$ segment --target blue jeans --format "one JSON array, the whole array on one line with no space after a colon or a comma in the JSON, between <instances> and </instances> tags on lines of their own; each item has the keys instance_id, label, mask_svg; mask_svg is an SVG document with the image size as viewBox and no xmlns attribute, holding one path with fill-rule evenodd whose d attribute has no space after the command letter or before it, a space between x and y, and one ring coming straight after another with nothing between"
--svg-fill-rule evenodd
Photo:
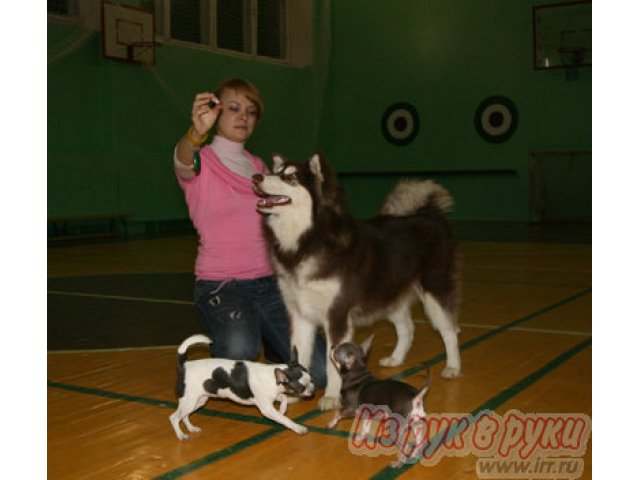
<instances>
[{"instance_id":1,"label":"blue jeans","mask_svg":"<svg viewBox=\"0 0 640 480\"><path fill-rule=\"evenodd\" d=\"M216 357L255 361L260 353L261 344L264 344L266 360L275 363L288 363L291 353L288 316L275 276L270 276L251 280L197 281L195 285L194 300L200 322L205 332L212 340L211 349L212 355ZM320 334L316 336L310 371L314 385L318 388L326 388L326 341Z\"/></svg>"}]
</instances>

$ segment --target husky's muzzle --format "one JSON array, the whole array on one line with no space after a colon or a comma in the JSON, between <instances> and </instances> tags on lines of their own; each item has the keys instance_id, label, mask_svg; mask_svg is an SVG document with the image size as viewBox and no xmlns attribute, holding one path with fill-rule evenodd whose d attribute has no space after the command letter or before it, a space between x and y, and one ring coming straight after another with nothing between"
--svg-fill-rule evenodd
<instances>
[{"instance_id":1,"label":"husky's muzzle","mask_svg":"<svg viewBox=\"0 0 640 480\"><path fill-rule=\"evenodd\" d=\"M254 191L260 198L258 199L257 206L260 209L269 209L278 206L285 205L291 203L291 198L285 195L271 194L267 192L262 188L265 180L265 176L261 174L255 174L252 178L252 183Z\"/></svg>"}]
</instances>

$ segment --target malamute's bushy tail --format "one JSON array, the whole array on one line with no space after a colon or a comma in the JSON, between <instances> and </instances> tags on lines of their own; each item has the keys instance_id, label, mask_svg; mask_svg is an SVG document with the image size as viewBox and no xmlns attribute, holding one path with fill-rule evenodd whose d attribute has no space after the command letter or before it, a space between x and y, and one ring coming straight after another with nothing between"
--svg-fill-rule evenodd
<instances>
[{"instance_id":1,"label":"malamute's bushy tail","mask_svg":"<svg viewBox=\"0 0 640 480\"><path fill-rule=\"evenodd\" d=\"M443 213L449 210L454 204L453 199L447 190L438 184L430 180L405 180L398 183L392 191L387 196L381 208L379 213L383 215L404 216L415 214L421 209L429 207L433 207Z\"/></svg>"}]
</instances>

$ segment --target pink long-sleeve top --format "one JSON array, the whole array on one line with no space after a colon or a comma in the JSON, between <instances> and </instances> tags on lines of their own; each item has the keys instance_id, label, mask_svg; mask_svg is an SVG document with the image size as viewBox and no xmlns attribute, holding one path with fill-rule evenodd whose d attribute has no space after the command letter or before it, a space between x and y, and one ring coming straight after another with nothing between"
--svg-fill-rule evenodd
<instances>
[{"instance_id":1,"label":"pink long-sleeve top","mask_svg":"<svg viewBox=\"0 0 640 480\"><path fill-rule=\"evenodd\" d=\"M195 175L192 169L179 163L175 157L174 164L179 184L184 192L190 216L199 236L199 243L195 267L195 276L199 280L251 279L271 275L272 269L269 262L261 224L261 217L256 208L257 198L253 190L251 179L244 175L237 173L229 168L229 158L239 153L233 149L242 148L241 154L252 163L255 173L268 173L267 167L261 159L250 154L239 144L226 141L222 142L217 136L212 143L218 147L219 156L211 145L204 146L200 151L202 165L200 175ZM224 158L224 164L220 157Z\"/></svg>"}]
</instances>

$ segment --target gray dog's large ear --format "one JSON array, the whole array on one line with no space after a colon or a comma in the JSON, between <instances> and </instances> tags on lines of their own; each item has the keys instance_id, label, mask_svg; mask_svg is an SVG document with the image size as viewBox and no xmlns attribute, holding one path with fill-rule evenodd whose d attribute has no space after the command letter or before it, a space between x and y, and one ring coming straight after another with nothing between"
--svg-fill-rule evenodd
<instances>
[{"instance_id":1,"label":"gray dog's large ear","mask_svg":"<svg viewBox=\"0 0 640 480\"><path fill-rule=\"evenodd\" d=\"M277 155L273 155L272 159L273 161L273 173L279 173L284 167L285 160L279 155L275 154Z\"/></svg>"},{"instance_id":2,"label":"gray dog's large ear","mask_svg":"<svg viewBox=\"0 0 640 480\"><path fill-rule=\"evenodd\" d=\"M365 356L367 356L371 348L374 337L374 333L365 340L360 345L363 351Z\"/></svg>"},{"instance_id":3,"label":"gray dog's large ear","mask_svg":"<svg viewBox=\"0 0 640 480\"><path fill-rule=\"evenodd\" d=\"M318 154L314 154L310 160L309 162L311 171L320 181L324 180L324 177L322 171L322 163L319 155Z\"/></svg>"},{"instance_id":4,"label":"gray dog's large ear","mask_svg":"<svg viewBox=\"0 0 640 480\"><path fill-rule=\"evenodd\" d=\"M298 363L298 350L296 346L293 346L291 356L290 364Z\"/></svg>"},{"instance_id":5,"label":"gray dog's large ear","mask_svg":"<svg viewBox=\"0 0 640 480\"><path fill-rule=\"evenodd\" d=\"M274 372L275 373L276 383L278 384L282 384L287 383L289 379L285 371L279 368L276 368Z\"/></svg>"}]
</instances>

